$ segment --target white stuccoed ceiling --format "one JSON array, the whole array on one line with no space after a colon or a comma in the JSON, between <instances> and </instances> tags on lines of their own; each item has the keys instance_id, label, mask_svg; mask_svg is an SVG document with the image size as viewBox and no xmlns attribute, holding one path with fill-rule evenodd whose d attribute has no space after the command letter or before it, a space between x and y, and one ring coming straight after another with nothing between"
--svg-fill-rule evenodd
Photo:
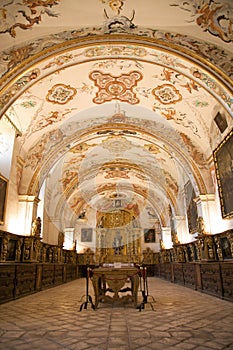
<instances>
[{"instance_id":1,"label":"white stuccoed ceiling","mask_svg":"<svg viewBox=\"0 0 233 350\"><path fill-rule=\"evenodd\" d=\"M62 202L66 201L74 216L91 207L97 211L105 211L105 204L112 211L113 198L124 198L124 206L137 202L140 209L151 206L160 217L166 216L163 211L170 204L176 213L183 214L184 209L180 197L186 183L191 182L196 194L215 192L212 177L213 163L212 152L217 145L232 128L232 32L227 33L228 24L232 24L232 1L192 1L186 2L175 0L153 1L130 0L42 1L1 1L0 5L0 36L2 84L2 110L18 129L21 136L17 139L19 151L17 155L23 165L19 181L19 194L37 194L49 173L48 192L54 196L52 213L57 216ZM228 122L227 128L222 135L214 120L217 112L221 112ZM218 22L220 14L228 15L224 21ZM127 27L131 18L132 28Z\"/></svg>"}]
</instances>

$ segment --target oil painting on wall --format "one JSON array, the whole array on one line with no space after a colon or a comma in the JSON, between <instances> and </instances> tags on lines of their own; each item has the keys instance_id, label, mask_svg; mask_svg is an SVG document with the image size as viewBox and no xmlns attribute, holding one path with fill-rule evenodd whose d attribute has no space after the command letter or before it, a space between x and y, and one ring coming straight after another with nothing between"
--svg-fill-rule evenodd
<instances>
[{"instance_id":1,"label":"oil painting on wall","mask_svg":"<svg viewBox=\"0 0 233 350\"><path fill-rule=\"evenodd\" d=\"M5 213L6 207L6 203L7 187L8 183L7 179L0 175L0 224L3 224L4 222Z\"/></svg>"},{"instance_id":2,"label":"oil painting on wall","mask_svg":"<svg viewBox=\"0 0 233 350\"><path fill-rule=\"evenodd\" d=\"M92 228L82 228L81 231L81 242L92 242Z\"/></svg>"},{"instance_id":3,"label":"oil painting on wall","mask_svg":"<svg viewBox=\"0 0 233 350\"><path fill-rule=\"evenodd\" d=\"M144 232L144 242L147 243L155 243L155 229L145 229Z\"/></svg>"},{"instance_id":4,"label":"oil painting on wall","mask_svg":"<svg viewBox=\"0 0 233 350\"><path fill-rule=\"evenodd\" d=\"M216 172L219 193L220 201L221 205L222 217L225 218L233 217L233 129L231 131L215 150L214 153L214 157Z\"/></svg>"},{"instance_id":5,"label":"oil painting on wall","mask_svg":"<svg viewBox=\"0 0 233 350\"><path fill-rule=\"evenodd\" d=\"M188 181L185 186L185 195L186 201L187 215L189 232L190 234L194 234L197 230L197 221L198 217L197 208L196 202L194 200L196 196L195 193L194 189L190 181Z\"/></svg>"}]
</instances>

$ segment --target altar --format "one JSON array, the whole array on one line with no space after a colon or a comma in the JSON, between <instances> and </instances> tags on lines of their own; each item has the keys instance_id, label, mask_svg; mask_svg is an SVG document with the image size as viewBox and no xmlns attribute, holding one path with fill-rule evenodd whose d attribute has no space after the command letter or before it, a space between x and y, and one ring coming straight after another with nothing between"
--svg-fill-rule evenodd
<instances>
[{"instance_id":1,"label":"altar","mask_svg":"<svg viewBox=\"0 0 233 350\"><path fill-rule=\"evenodd\" d=\"M96 230L96 250L95 259L98 264L109 263L120 262L127 263L131 262L136 263L140 263L141 257L141 230L138 228L127 228L124 227L120 228L104 228Z\"/></svg>"},{"instance_id":2,"label":"altar","mask_svg":"<svg viewBox=\"0 0 233 350\"><path fill-rule=\"evenodd\" d=\"M114 267L101 267L93 269L91 278L93 285L95 297L95 308L97 308L100 302L106 302L123 304L129 302L133 303L134 307L137 307L137 299L139 284L139 271L136 267L128 266L123 266L118 268Z\"/></svg>"}]
</instances>

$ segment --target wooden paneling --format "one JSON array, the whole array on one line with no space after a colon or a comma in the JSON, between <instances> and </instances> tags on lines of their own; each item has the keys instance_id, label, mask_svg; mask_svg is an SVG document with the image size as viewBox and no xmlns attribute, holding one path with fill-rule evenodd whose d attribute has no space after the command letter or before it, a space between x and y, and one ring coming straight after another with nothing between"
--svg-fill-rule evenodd
<instances>
[{"instance_id":1,"label":"wooden paneling","mask_svg":"<svg viewBox=\"0 0 233 350\"><path fill-rule=\"evenodd\" d=\"M78 269L77 265L67 264L63 264L59 263L57 264L19 263L11 264L13 263L5 263L0 265L0 303L2 303L30 294L70 281L78 278Z\"/></svg>"},{"instance_id":2,"label":"wooden paneling","mask_svg":"<svg viewBox=\"0 0 233 350\"><path fill-rule=\"evenodd\" d=\"M75 265L67 265L66 268L66 281L70 281L76 279L78 275L78 267Z\"/></svg>"},{"instance_id":3,"label":"wooden paneling","mask_svg":"<svg viewBox=\"0 0 233 350\"><path fill-rule=\"evenodd\" d=\"M184 281L184 285L193 289L196 289L196 283L195 268L195 264L191 263L186 263L188 264L183 264L183 271Z\"/></svg>"},{"instance_id":4,"label":"wooden paneling","mask_svg":"<svg viewBox=\"0 0 233 350\"><path fill-rule=\"evenodd\" d=\"M215 296L221 297L223 293L222 292L222 288L220 272L220 267L219 263L207 263L205 264L201 264L201 271L202 287L202 291Z\"/></svg>"},{"instance_id":5,"label":"wooden paneling","mask_svg":"<svg viewBox=\"0 0 233 350\"><path fill-rule=\"evenodd\" d=\"M233 262L232 260L228 262L224 262L188 263L164 263L166 264L160 263L155 265L154 271L156 276L187 287L218 297L228 300L233 302Z\"/></svg>"},{"instance_id":6,"label":"wooden paneling","mask_svg":"<svg viewBox=\"0 0 233 350\"><path fill-rule=\"evenodd\" d=\"M42 275L42 289L45 289L53 286L54 282L54 265L52 264L43 264Z\"/></svg>"},{"instance_id":7,"label":"wooden paneling","mask_svg":"<svg viewBox=\"0 0 233 350\"><path fill-rule=\"evenodd\" d=\"M0 265L0 304L20 297L29 294L55 286L59 284L74 280L79 277L85 277L86 273L81 276L82 269L76 265L72 264L44 264L32 263L28 264L18 263L5 263ZM202 263L164 263L155 264L154 269L154 275L163 279L189 287L208 294L228 300L233 302L233 260L228 262Z\"/></svg>"},{"instance_id":8,"label":"wooden paneling","mask_svg":"<svg viewBox=\"0 0 233 350\"><path fill-rule=\"evenodd\" d=\"M231 264L230 262L228 263L221 264L221 275L222 279L223 295L225 299L229 300L233 300L233 261Z\"/></svg>"},{"instance_id":9,"label":"wooden paneling","mask_svg":"<svg viewBox=\"0 0 233 350\"><path fill-rule=\"evenodd\" d=\"M171 280L172 273L171 268L171 263L163 263L165 264L160 264L160 277L166 280Z\"/></svg>"},{"instance_id":10,"label":"wooden paneling","mask_svg":"<svg viewBox=\"0 0 233 350\"><path fill-rule=\"evenodd\" d=\"M181 284L183 285L184 283L183 265L182 263L181 263L174 263L173 266L173 272L174 276L173 279L174 283Z\"/></svg>"},{"instance_id":11,"label":"wooden paneling","mask_svg":"<svg viewBox=\"0 0 233 350\"><path fill-rule=\"evenodd\" d=\"M55 265L54 268L54 285L62 284L63 282L63 265Z\"/></svg>"},{"instance_id":12,"label":"wooden paneling","mask_svg":"<svg viewBox=\"0 0 233 350\"><path fill-rule=\"evenodd\" d=\"M36 272L36 266L34 263L33 265L29 264L22 264L16 266L16 280L15 297L23 296L35 292Z\"/></svg>"},{"instance_id":13,"label":"wooden paneling","mask_svg":"<svg viewBox=\"0 0 233 350\"><path fill-rule=\"evenodd\" d=\"M10 265L0 264L0 303L11 300L14 298L15 284L15 267L14 265L8 266Z\"/></svg>"}]
</instances>

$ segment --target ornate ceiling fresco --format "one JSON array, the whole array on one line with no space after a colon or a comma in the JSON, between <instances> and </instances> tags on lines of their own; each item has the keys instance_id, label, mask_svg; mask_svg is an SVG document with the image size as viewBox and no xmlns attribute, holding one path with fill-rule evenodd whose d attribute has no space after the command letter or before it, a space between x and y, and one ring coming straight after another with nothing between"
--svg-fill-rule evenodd
<instances>
[{"instance_id":1,"label":"ornate ceiling fresco","mask_svg":"<svg viewBox=\"0 0 233 350\"><path fill-rule=\"evenodd\" d=\"M1 39L0 68L2 89L0 95L1 116L12 123L17 131L17 170L16 181L19 194L39 195L41 188L45 191L45 199L49 216L63 220L63 225L75 225L75 221L84 213L89 215L92 227L91 212L107 212L116 209L116 199L121 207L133 211L136 217L142 215L146 220L156 216L166 226L169 205L176 215L183 215L185 210L182 194L187 183L191 183L196 195L214 193L213 168L213 151L232 127L232 85L233 67L232 40L233 7L231 1L175 1L89 0L85 1L57 0L14 1L2 0L0 6L0 33ZM221 133L214 119L219 111L227 124L226 129Z\"/></svg>"}]
</instances>

